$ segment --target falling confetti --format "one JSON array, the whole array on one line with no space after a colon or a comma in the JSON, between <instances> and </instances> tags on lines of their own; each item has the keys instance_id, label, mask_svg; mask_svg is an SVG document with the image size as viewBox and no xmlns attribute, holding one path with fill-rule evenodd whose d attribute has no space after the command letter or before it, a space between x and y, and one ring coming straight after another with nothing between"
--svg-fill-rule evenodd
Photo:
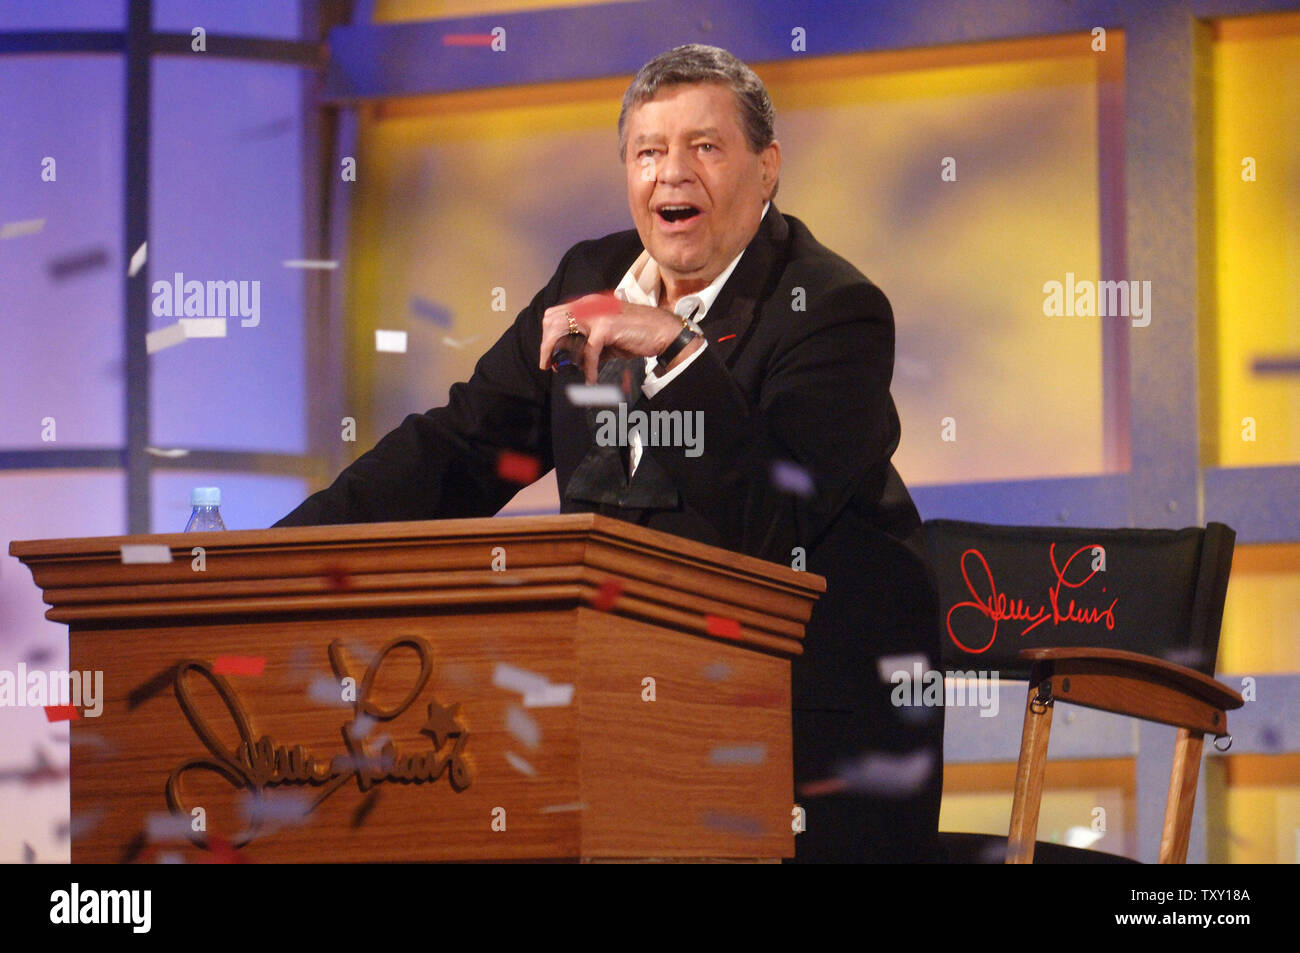
<instances>
[{"instance_id":1,"label":"falling confetti","mask_svg":"<svg viewBox=\"0 0 1300 953\"><path fill-rule=\"evenodd\" d=\"M771 481L779 489L790 494L802 497L811 497L814 493L814 486L812 476L808 471L789 461L779 460L771 462Z\"/></svg>"},{"instance_id":2,"label":"falling confetti","mask_svg":"<svg viewBox=\"0 0 1300 953\"><path fill-rule=\"evenodd\" d=\"M710 681L723 681L729 678L732 673L731 667L726 663L722 661L715 661L706 666L703 671L704 677Z\"/></svg>"},{"instance_id":3,"label":"falling confetti","mask_svg":"<svg viewBox=\"0 0 1300 953\"><path fill-rule=\"evenodd\" d=\"M706 629L709 634L720 637L736 640L741 639L741 629L738 621L733 619L714 615L705 615Z\"/></svg>"},{"instance_id":4,"label":"falling confetti","mask_svg":"<svg viewBox=\"0 0 1300 953\"><path fill-rule=\"evenodd\" d=\"M588 295L581 299L566 303L565 307L571 312L576 320L581 321L605 315L618 313L622 306L622 301L611 292Z\"/></svg>"},{"instance_id":5,"label":"falling confetti","mask_svg":"<svg viewBox=\"0 0 1300 953\"><path fill-rule=\"evenodd\" d=\"M76 707L71 705L65 705L63 706L45 706L45 712L48 722L55 722L76 720L81 717Z\"/></svg>"},{"instance_id":6,"label":"falling confetti","mask_svg":"<svg viewBox=\"0 0 1300 953\"><path fill-rule=\"evenodd\" d=\"M215 661L213 667L213 673L219 675L261 676L264 672L266 661L265 657L232 656L219 656Z\"/></svg>"},{"instance_id":7,"label":"falling confetti","mask_svg":"<svg viewBox=\"0 0 1300 953\"><path fill-rule=\"evenodd\" d=\"M5 223L0 227L0 239L7 239L19 237L26 235L38 233L44 229L45 219L22 220Z\"/></svg>"},{"instance_id":8,"label":"falling confetti","mask_svg":"<svg viewBox=\"0 0 1300 953\"><path fill-rule=\"evenodd\" d=\"M565 707L571 703L574 690L573 684L553 684L547 686L544 690L532 692L525 695L522 701L523 706L527 708L556 707Z\"/></svg>"},{"instance_id":9,"label":"falling confetti","mask_svg":"<svg viewBox=\"0 0 1300 953\"><path fill-rule=\"evenodd\" d=\"M128 277L134 278L140 271L147 261L147 241L141 244L133 254L130 260L128 270Z\"/></svg>"},{"instance_id":10,"label":"falling confetti","mask_svg":"<svg viewBox=\"0 0 1300 953\"><path fill-rule=\"evenodd\" d=\"M227 319L223 317L207 317L205 318L182 318L178 321L186 338L226 338L227 326Z\"/></svg>"},{"instance_id":11,"label":"falling confetti","mask_svg":"<svg viewBox=\"0 0 1300 953\"><path fill-rule=\"evenodd\" d=\"M610 611L617 602L623 590L623 581L611 578L606 580L602 583L593 600L592 607L600 611Z\"/></svg>"},{"instance_id":12,"label":"falling confetti","mask_svg":"<svg viewBox=\"0 0 1300 953\"><path fill-rule=\"evenodd\" d=\"M755 817L712 811L708 811L703 816L702 821L704 825L712 829L721 831L749 836L760 836L764 833L762 821Z\"/></svg>"},{"instance_id":13,"label":"falling confetti","mask_svg":"<svg viewBox=\"0 0 1300 953\"><path fill-rule=\"evenodd\" d=\"M535 750L541 743L541 729L539 723L520 708L512 705L508 707L506 715L506 729L510 734L527 747Z\"/></svg>"},{"instance_id":14,"label":"falling confetti","mask_svg":"<svg viewBox=\"0 0 1300 953\"><path fill-rule=\"evenodd\" d=\"M452 324L452 317L449 311L436 303L417 295L412 295L408 302L408 306L411 312L419 317L427 319L444 328L449 328Z\"/></svg>"},{"instance_id":15,"label":"falling confetti","mask_svg":"<svg viewBox=\"0 0 1300 953\"><path fill-rule=\"evenodd\" d=\"M549 679L540 674L505 663L497 663L494 668L492 678L492 684L497 687L523 695L536 691L544 691L550 684Z\"/></svg>"},{"instance_id":16,"label":"falling confetti","mask_svg":"<svg viewBox=\"0 0 1300 953\"><path fill-rule=\"evenodd\" d=\"M152 354L183 343L186 339L185 331L182 325L178 322L156 330L148 332L146 336L146 347L147 353Z\"/></svg>"},{"instance_id":17,"label":"falling confetti","mask_svg":"<svg viewBox=\"0 0 1300 953\"><path fill-rule=\"evenodd\" d=\"M146 816L145 836L148 842L155 843L171 842L188 840L192 827L190 816L168 813L152 813Z\"/></svg>"},{"instance_id":18,"label":"falling confetti","mask_svg":"<svg viewBox=\"0 0 1300 953\"><path fill-rule=\"evenodd\" d=\"M581 384L569 384L566 388L566 395L571 403L576 406L614 406L618 404L623 396L618 387L606 384L587 385Z\"/></svg>"},{"instance_id":19,"label":"falling confetti","mask_svg":"<svg viewBox=\"0 0 1300 953\"><path fill-rule=\"evenodd\" d=\"M401 331L376 329L375 334L375 347L377 352L406 353L407 347L407 332Z\"/></svg>"},{"instance_id":20,"label":"falling confetti","mask_svg":"<svg viewBox=\"0 0 1300 953\"><path fill-rule=\"evenodd\" d=\"M929 669L929 659L924 655L919 653L880 656L877 661L877 668L880 681L888 683L892 682L894 674L900 672L912 673L915 666L920 666L923 671Z\"/></svg>"},{"instance_id":21,"label":"falling confetti","mask_svg":"<svg viewBox=\"0 0 1300 953\"><path fill-rule=\"evenodd\" d=\"M309 260L286 260L282 263L283 267L296 269L315 270L333 270L338 268L339 262L336 260Z\"/></svg>"},{"instance_id":22,"label":"falling confetti","mask_svg":"<svg viewBox=\"0 0 1300 953\"><path fill-rule=\"evenodd\" d=\"M567 803L544 806L539 809L539 813L544 814L562 813L567 812L580 811L585 809L585 803L581 802L569 802Z\"/></svg>"},{"instance_id":23,"label":"falling confetti","mask_svg":"<svg viewBox=\"0 0 1300 953\"><path fill-rule=\"evenodd\" d=\"M108 254L105 249L99 248L83 252L68 255L50 262L49 269L52 278L57 281L64 280L87 271L91 271L106 266L108 262Z\"/></svg>"},{"instance_id":24,"label":"falling confetti","mask_svg":"<svg viewBox=\"0 0 1300 953\"><path fill-rule=\"evenodd\" d=\"M475 336L460 340L455 339L449 336L442 337L442 343L455 349L460 350L479 339Z\"/></svg>"},{"instance_id":25,"label":"falling confetti","mask_svg":"<svg viewBox=\"0 0 1300 953\"><path fill-rule=\"evenodd\" d=\"M160 544L122 544L120 548L121 562L125 564L169 563L173 560L171 550L168 546Z\"/></svg>"},{"instance_id":26,"label":"falling confetti","mask_svg":"<svg viewBox=\"0 0 1300 953\"><path fill-rule=\"evenodd\" d=\"M933 751L924 748L902 755L884 752L871 752L839 768L834 777L825 782L811 782L802 786L799 793L811 795L847 790L890 797L903 797L910 796L924 787L934 774L935 757Z\"/></svg>"},{"instance_id":27,"label":"falling confetti","mask_svg":"<svg viewBox=\"0 0 1300 953\"><path fill-rule=\"evenodd\" d=\"M307 689L307 697L312 700L321 704L337 707L342 707L348 705L342 698L343 691L340 682L336 679L325 676L321 676L312 680Z\"/></svg>"},{"instance_id":28,"label":"falling confetti","mask_svg":"<svg viewBox=\"0 0 1300 953\"><path fill-rule=\"evenodd\" d=\"M710 763L714 765L755 765L764 763L767 755L767 748L765 744L717 746L710 750Z\"/></svg>"},{"instance_id":29,"label":"falling confetti","mask_svg":"<svg viewBox=\"0 0 1300 953\"><path fill-rule=\"evenodd\" d=\"M527 776L532 777L536 775L536 770L528 761L511 751L507 750L504 754L505 759L514 769Z\"/></svg>"},{"instance_id":30,"label":"falling confetti","mask_svg":"<svg viewBox=\"0 0 1300 953\"><path fill-rule=\"evenodd\" d=\"M521 485L527 485L535 482L540 474L540 462L533 456L503 449L498 456L496 470L498 477L506 481Z\"/></svg>"},{"instance_id":31,"label":"falling confetti","mask_svg":"<svg viewBox=\"0 0 1300 953\"><path fill-rule=\"evenodd\" d=\"M491 46L494 37L490 34L445 34L442 39L444 46Z\"/></svg>"},{"instance_id":32,"label":"falling confetti","mask_svg":"<svg viewBox=\"0 0 1300 953\"><path fill-rule=\"evenodd\" d=\"M353 588L353 581L347 571L340 567L329 567L326 572L326 580L327 586L331 591L338 592L346 591Z\"/></svg>"},{"instance_id":33,"label":"falling confetti","mask_svg":"<svg viewBox=\"0 0 1300 953\"><path fill-rule=\"evenodd\" d=\"M190 451L186 449L168 449L152 447L146 447L145 452L151 455L164 458L179 458L187 456Z\"/></svg>"}]
</instances>

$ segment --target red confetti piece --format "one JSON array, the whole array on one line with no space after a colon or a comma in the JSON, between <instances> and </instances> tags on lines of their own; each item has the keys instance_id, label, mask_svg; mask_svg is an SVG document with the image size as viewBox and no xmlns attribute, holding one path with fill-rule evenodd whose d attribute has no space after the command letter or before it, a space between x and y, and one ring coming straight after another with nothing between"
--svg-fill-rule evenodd
<instances>
[{"instance_id":1,"label":"red confetti piece","mask_svg":"<svg viewBox=\"0 0 1300 953\"><path fill-rule=\"evenodd\" d=\"M733 333L733 334L726 335L717 339L716 343L720 343L737 337L737 335Z\"/></svg>"},{"instance_id":2,"label":"red confetti piece","mask_svg":"<svg viewBox=\"0 0 1300 953\"><path fill-rule=\"evenodd\" d=\"M594 608L600 611L609 611L616 603L623 589L623 581L616 579L608 579L603 582L594 599L592 604Z\"/></svg>"},{"instance_id":3,"label":"red confetti piece","mask_svg":"<svg viewBox=\"0 0 1300 953\"><path fill-rule=\"evenodd\" d=\"M327 585L331 591L346 591L353 588L353 583L350 575L340 567L330 567L326 572Z\"/></svg>"},{"instance_id":4,"label":"red confetti piece","mask_svg":"<svg viewBox=\"0 0 1300 953\"><path fill-rule=\"evenodd\" d=\"M706 627L709 634L725 638L738 640L742 637L739 621L729 618L711 615L706 615Z\"/></svg>"},{"instance_id":5,"label":"red confetti piece","mask_svg":"<svg viewBox=\"0 0 1300 953\"><path fill-rule=\"evenodd\" d=\"M538 477L540 473L540 463L535 457L507 450L500 453L497 462L497 474L501 479L524 486L533 483Z\"/></svg>"},{"instance_id":6,"label":"red confetti piece","mask_svg":"<svg viewBox=\"0 0 1300 953\"><path fill-rule=\"evenodd\" d=\"M443 36L443 45L448 46L491 46L494 36L490 34L447 34Z\"/></svg>"},{"instance_id":7,"label":"red confetti piece","mask_svg":"<svg viewBox=\"0 0 1300 953\"><path fill-rule=\"evenodd\" d=\"M266 661L265 657L223 656L216 659L213 668L214 675L234 675L261 676L264 672Z\"/></svg>"},{"instance_id":8,"label":"red confetti piece","mask_svg":"<svg viewBox=\"0 0 1300 953\"><path fill-rule=\"evenodd\" d=\"M45 706L45 711L48 722L55 722L76 720L81 717L75 706L68 705L66 706Z\"/></svg>"},{"instance_id":9,"label":"red confetti piece","mask_svg":"<svg viewBox=\"0 0 1300 953\"><path fill-rule=\"evenodd\" d=\"M577 321L620 312L623 303L611 292L604 292L585 296L572 302L566 303L565 307Z\"/></svg>"},{"instance_id":10,"label":"red confetti piece","mask_svg":"<svg viewBox=\"0 0 1300 953\"><path fill-rule=\"evenodd\" d=\"M205 858L203 862L215 864L246 864L254 862L239 851L234 848L232 844L220 836L213 834L208 836L208 846L211 853L210 858Z\"/></svg>"}]
</instances>

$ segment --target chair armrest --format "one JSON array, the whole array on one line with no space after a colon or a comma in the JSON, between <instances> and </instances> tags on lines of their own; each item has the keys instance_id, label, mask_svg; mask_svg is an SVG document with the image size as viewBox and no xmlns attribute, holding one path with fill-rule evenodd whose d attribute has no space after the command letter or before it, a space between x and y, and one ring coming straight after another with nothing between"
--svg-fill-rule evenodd
<instances>
[{"instance_id":1,"label":"chair armrest","mask_svg":"<svg viewBox=\"0 0 1300 953\"><path fill-rule=\"evenodd\" d=\"M1130 651L1088 647L1027 648L1019 653L1020 658L1033 662L1031 685L1050 678L1054 697L1077 704L1216 734L1226 733L1226 711L1242 707L1244 701L1239 693L1202 673L1174 663Z\"/></svg>"}]
</instances>

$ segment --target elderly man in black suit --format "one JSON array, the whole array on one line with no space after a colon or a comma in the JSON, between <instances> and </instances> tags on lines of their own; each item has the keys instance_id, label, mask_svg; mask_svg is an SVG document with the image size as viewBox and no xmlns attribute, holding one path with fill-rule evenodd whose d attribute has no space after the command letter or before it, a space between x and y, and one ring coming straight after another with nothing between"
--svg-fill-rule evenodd
<instances>
[{"instance_id":1,"label":"elderly man in black suit","mask_svg":"<svg viewBox=\"0 0 1300 953\"><path fill-rule=\"evenodd\" d=\"M754 72L722 49L691 44L660 55L641 68L624 97L618 132L634 229L581 243L568 250L551 280L478 363L470 381L453 385L448 404L407 420L276 526L482 516L498 512L520 487L497 465L503 452L526 454L555 469L564 512L593 511L824 575L829 583L806 628L805 653L791 664L796 798L806 811L806 830L796 836L796 860L933 860L941 780L942 709L895 708L885 657L938 658L938 601L913 502L890 461L901 432L889 389L894 355L894 323L888 300L856 268L817 242L804 224L772 205L782 161L770 98ZM626 429L625 447L602 436L598 412L569 400L567 387L584 381L617 387L631 409L699 414L708 429L695 453L647 439L638 428Z\"/></svg>"}]
</instances>

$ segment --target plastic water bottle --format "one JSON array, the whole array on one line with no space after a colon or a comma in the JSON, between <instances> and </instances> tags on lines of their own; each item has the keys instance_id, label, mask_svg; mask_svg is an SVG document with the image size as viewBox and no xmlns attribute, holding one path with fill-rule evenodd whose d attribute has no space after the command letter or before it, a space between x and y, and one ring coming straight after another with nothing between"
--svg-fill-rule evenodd
<instances>
[{"instance_id":1,"label":"plastic water bottle","mask_svg":"<svg viewBox=\"0 0 1300 953\"><path fill-rule=\"evenodd\" d=\"M196 487L191 490L192 513L185 528L185 532L222 530L226 529L219 511L220 499L220 489L216 487Z\"/></svg>"}]
</instances>

